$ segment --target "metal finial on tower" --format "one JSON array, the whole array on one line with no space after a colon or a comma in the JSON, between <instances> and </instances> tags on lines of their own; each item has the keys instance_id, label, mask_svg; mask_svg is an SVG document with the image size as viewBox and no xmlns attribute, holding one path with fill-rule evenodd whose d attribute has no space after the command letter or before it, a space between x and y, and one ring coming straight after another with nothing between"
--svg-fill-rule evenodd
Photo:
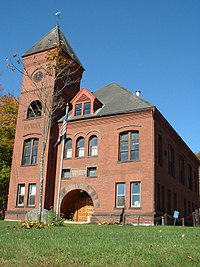
<instances>
[{"instance_id":1,"label":"metal finial on tower","mask_svg":"<svg viewBox=\"0 0 200 267\"><path fill-rule=\"evenodd\" d=\"M59 20L61 15L61 11L56 12L55 14L57 18L57 25L59 28Z\"/></svg>"}]
</instances>

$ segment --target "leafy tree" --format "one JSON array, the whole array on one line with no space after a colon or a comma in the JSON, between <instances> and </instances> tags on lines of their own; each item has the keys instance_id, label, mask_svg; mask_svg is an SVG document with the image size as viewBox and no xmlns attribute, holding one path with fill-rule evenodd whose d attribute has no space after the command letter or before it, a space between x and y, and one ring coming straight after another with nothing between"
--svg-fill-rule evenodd
<instances>
[{"instance_id":1,"label":"leafy tree","mask_svg":"<svg viewBox=\"0 0 200 267\"><path fill-rule=\"evenodd\" d=\"M43 122L40 126L41 139L42 147L40 157L40 170L39 201L39 205L38 209L39 211L38 222L41 222L42 211L43 193L43 186L45 167L45 154L48 141L50 134L50 130L52 126L58 118L58 114L61 114L61 111L65 110L65 104L70 99L64 99L63 91L71 84L78 83L80 82L80 78L73 78L74 74L75 73L80 71L80 66L76 62L73 54L71 58L67 57L65 52L62 48L62 44L60 40L60 44L54 43L54 48L48 51L45 57L45 63L41 63L35 55L32 59L32 61L37 69L38 68L42 70L44 79L40 80L40 86L32 79L32 74L27 66L24 63L22 71L20 68L21 63L20 59L17 54L12 55L14 59L6 58L7 63L8 61L7 67L11 69L12 72L19 71L30 83L35 88L30 92L28 88L22 88L23 92L29 94L29 95L34 94L34 98L38 99L41 103L41 107L37 105L37 109L42 113ZM33 117L38 117L33 108L32 111ZM54 81L49 84L49 80ZM31 108L31 106L27 107L25 108ZM13 63L13 59L15 60Z\"/></svg>"},{"instance_id":2,"label":"leafy tree","mask_svg":"<svg viewBox=\"0 0 200 267\"><path fill-rule=\"evenodd\" d=\"M8 191L10 172L10 168L11 164L13 147L14 141L16 121L17 116L18 104L18 99L13 96L9 94L8 95L4 95L0 96L0 218L4 217L4 213L6 209L7 203Z\"/></svg>"}]
</instances>

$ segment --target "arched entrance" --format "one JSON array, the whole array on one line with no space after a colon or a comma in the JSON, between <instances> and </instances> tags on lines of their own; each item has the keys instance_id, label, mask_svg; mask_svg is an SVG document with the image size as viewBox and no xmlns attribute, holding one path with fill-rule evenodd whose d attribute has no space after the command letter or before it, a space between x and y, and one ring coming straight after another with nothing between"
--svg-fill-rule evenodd
<instances>
[{"instance_id":1,"label":"arched entrance","mask_svg":"<svg viewBox=\"0 0 200 267\"><path fill-rule=\"evenodd\" d=\"M94 211L94 207L92 199L89 194L85 191L81 189L76 189L67 193L63 198L61 204L60 212L63 214L64 218L79 222L91 222L91 218Z\"/></svg>"}]
</instances>

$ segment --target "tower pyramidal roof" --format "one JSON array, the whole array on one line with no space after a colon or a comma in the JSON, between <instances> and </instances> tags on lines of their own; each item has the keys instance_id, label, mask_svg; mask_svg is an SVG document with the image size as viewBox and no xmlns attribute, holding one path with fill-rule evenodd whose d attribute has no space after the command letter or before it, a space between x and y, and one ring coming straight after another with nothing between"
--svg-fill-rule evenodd
<instances>
[{"instance_id":1,"label":"tower pyramidal roof","mask_svg":"<svg viewBox=\"0 0 200 267\"><path fill-rule=\"evenodd\" d=\"M84 68L67 40L64 35L60 30L58 26L56 26L47 34L29 49L23 56L24 57L37 53L48 50L52 49L55 47L55 43L59 45L71 58L75 60L75 62L79 65L84 69Z\"/></svg>"}]
</instances>

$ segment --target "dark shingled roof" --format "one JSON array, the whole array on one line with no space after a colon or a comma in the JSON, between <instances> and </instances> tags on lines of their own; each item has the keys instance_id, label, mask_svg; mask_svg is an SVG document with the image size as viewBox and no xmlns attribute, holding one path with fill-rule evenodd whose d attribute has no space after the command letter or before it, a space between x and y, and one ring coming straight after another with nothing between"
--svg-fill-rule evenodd
<instances>
[{"instance_id":1,"label":"dark shingled roof","mask_svg":"<svg viewBox=\"0 0 200 267\"><path fill-rule=\"evenodd\" d=\"M96 117L111 115L123 113L127 113L132 111L136 111L144 109L152 108L153 106L148 102L137 96L131 92L119 85L114 82L92 93L102 104L102 107L97 110L96 111L93 115L86 115L76 118L78 117L71 117L71 110L69 113L69 121L73 120ZM59 121L59 122L63 121L63 120L65 116L63 116Z\"/></svg>"},{"instance_id":2,"label":"dark shingled roof","mask_svg":"<svg viewBox=\"0 0 200 267\"><path fill-rule=\"evenodd\" d=\"M95 114L98 116L110 115L113 114L122 113L153 107L150 103L142 99L126 89L119 85L114 82L102 88L101 88L93 93L96 98L103 104L102 108L98 110Z\"/></svg>"},{"instance_id":3,"label":"dark shingled roof","mask_svg":"<svg viewBox=\"0 0 200 267\"><path fill-rule=\"evenodd\" d=\"M56 43L57 44L60 45L65 52L73 59L74 59L76 63L77 63L83 68L82 64L81 63L73 50L62 32L60 30L58 26L57 26L54 28L46 35L28 50L23 56L24 57L30 55L47 50L54 48Z\"/></svg>"}]
</instances>

